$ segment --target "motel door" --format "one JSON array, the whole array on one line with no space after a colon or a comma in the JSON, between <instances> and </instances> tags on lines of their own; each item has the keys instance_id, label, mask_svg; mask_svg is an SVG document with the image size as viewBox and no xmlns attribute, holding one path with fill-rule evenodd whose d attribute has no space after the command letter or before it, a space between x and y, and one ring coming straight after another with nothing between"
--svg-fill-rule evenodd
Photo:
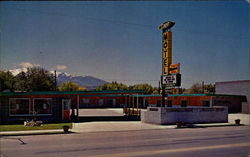
<instances>
[{"instance_id":1,"label":"motel door","mask_svg":"<svg viewBox=\"0 0 250 157\"><path fill-rule=\"evenodd\" d=\"M71 104L71 100L69 99L62 99L62 119L65 120L70 120L70 114Z\"/></svg>"}]
</instances>

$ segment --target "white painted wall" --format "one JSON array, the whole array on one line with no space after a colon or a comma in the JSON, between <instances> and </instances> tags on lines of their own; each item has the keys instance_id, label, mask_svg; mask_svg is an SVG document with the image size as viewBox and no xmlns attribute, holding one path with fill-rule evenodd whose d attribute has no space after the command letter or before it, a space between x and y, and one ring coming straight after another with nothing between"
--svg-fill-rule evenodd
<instances>
[{"instance_id":1,"label":"white painted wall","mask_svg":"<svg viewBox=\"0 0 250 157\"><path fill-rule=\"evenodd\" d=\"M228 111L227 107L214 107L210 108L206 107L197 108L193 108L187 107L189 108L170 108L152 107L148 107L146 111L142 111L141 116L141 121L145 123L162 124L174 124L178 121L181 121L185 123L191 123L189 124L196 123L217 123L228 122Z\"/></svg>"}]
</instances>

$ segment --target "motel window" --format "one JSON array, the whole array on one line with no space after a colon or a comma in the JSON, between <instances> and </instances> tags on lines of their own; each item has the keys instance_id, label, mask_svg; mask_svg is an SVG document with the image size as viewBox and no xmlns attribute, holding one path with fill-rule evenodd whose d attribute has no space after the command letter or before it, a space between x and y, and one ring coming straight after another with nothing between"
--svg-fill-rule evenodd
<instances>
[{"instance_id":1,"label":"motel window","mask_svg":"<svg viewBox=\"0 0 250 157\"><path fill-rule=\"evenodd\" d=\"M99 99L98 103L100 103L98 104L102 106L103 104L103 99Z\"/></svg>"},{"instance_id":2,"label":"motel window","mask_svg":"<svg viewBox=\"0 0 250 157\"><path fill-rule=\"evenodd\" d=\"M52 114L52 103L51 99L44 99L40 98L42 99L34 99L34 113L37 114Z\"/></svg>"},{"instance_id":3,"label":"motel window","mask_svg":"<svg viewBox=\"0 0 250 157\"><path fill-rule=\"evenodd\" d=\"M107 99L106 102L107 105L112 105L113 102L112 99Z\"/></svg>"},{"instance_id":4,"label":"motel window","mask_svg":"<svg viewBox=\"0 0 250 157\"><path fill-rule=\"evenodd\" d=\"M84 104L89 104L90 100L91 99L85 98L83 98L82 101Z\"/></svg>"},{"instance_id":5,"label":"motel window","mask_svg":"<svg viewBox=\"0 0 250 157\"><path fill-rule=\"evenodd\" d=\"M10 115L16 115L29 114L30 106L30 102L28 98L18 98L14 99L10 99Z\"/></svg>"},{"instance_id":6,"label":"motel window","mask_svg":"<svg viewBox=\"0 0 250 157\"><path fill-rule=\"evenodd\" d=\"M187 100L181 100L181 107L187 107Z\"/></svg>"},{"instance_id":7,"label":"motel window","mask_svg":"<svg viewBox=\"0 0 250 157\"><path fill-rule=\"evenodd\" d=\"M209 107L210 105L210 101L204 100L203 99L202 104L204 107Z\"/></svg>"},{"instance_id":8,"label":"motel window","mask_svg":"<svg viewBox=\"0 0 250 157\"><path fill-rule=\"evenodd\" d=\"M116 101L116 99L107 99L106 102L107 105L111 107L114 105L115 105Z\"/></svg>"},{"instance_id":9,"label":"motel window","mask_svg":"<svg viewBox=\"0 0 250 157\"><path fill-rule=\"evenodd\" d=\"M172 100L167 100L167 107L172 107Z\"/></svg>"},{"instance_id":10,"label":"motel window","mask_svg":"<svg viewBox=\"0 0 250 157\"><path fill-rule=\"evenodd\" d=\"M145 105L144 103L144 108L147 108L149 104L149 100L145 99L145 103L144 101Z\"/></svg>"},{"instance_id":11,"label":"motel window","mask_svg":"<svg viewBox=\"0 0 250 157\"><path fill-rule=\"evenodd\" d=\"M157 107L161 107L161 100L157 100Z\"/></svg>"}]
</instances>

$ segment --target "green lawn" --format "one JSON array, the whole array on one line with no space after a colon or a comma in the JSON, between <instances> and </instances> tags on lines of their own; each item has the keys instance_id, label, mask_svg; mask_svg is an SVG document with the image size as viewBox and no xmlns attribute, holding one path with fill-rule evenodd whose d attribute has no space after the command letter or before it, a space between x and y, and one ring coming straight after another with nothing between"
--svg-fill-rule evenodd
<instances>
[{"instance_id":1,"label":"green lawn","mask_svg":"<svg viewBox=\"0 0 250 157\"><path fill-rule=\"evenodd\" d=\"M70 126L71 129L72 127L72 123L58 123L56 124L42 124L42 126L37 126L31 127L33 126L16 125L0 125L0 132L9 131L19 131L34 130L43 130L58 129L62 129L62 126L66 125Z\"/></svg>"}]
</instances>

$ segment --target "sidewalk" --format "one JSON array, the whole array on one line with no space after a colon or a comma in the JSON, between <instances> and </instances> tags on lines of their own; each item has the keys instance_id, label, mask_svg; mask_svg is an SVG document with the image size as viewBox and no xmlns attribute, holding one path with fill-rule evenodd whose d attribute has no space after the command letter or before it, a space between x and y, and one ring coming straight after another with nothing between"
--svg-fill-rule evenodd
<instances>
[{"instance_id":1,"label":"sidewalk","mask_svg":"<svg viewBox=\"0 0 250 157\"><path fill-rule=\"evenodd\" d=\"M143 123L139 121L135 121L137 122L93 122L77 123L73 123L73 127L72 131L77 133L90 132L99 132L118 131L126 131L145 130L164 129L176 129L176 125L159 125ZM181 128L197 128L216 127L221 127L232 126L236 126L235 124L229 123L211 123L207 124L200 124L188 125Z\"/></svg>"},{"instance_id":2,"label":"sidewalk","mask_svg":"<svg viewBox=\"0 0 250 157\"><path fill-rule=\"evenodd\" d=\"M75 132L97 132L116 131L124 131L137 130L141 130L160 129L168 129L175 128L175 126L173 125L158 125L142 123L139 121L121 122L111 121L109 122L95 122L77 123L73 123L73 127L72 131Z\"/></svg>"},{"instance_id":3,"label":"sidewalk","mask_svg":"<svg viewBox=\"0 0 250 157\"><path fill-rule=\"evenodd\" d=\"M166 129L176 129L176 125L161 125L149 124L143 123L139 121L133 122L135 121L125 122L114 122L110 121L112 122L91 122L77 123L73 123L73 129L69 129L69 133L74 133L95 132L105 132L124 131L128 131L145 130ZM0 132L0 136L17 136L32 135L36 135L57 134L64 134L64 132L61 128L57 130L41 130L21 131L16 131ZM198 124L186 126L182 127L185 128L197 128L216 127L235 126L235 124L227 123L212 123L208 124Z\"/></svg>"},{"instance_id":4,"label":"sidewalk","mask_svg":"<svg viewBox=\"0 0 250 157\"><path fill-rule=\"evenodd\" d=\"M77 132L75 133L94 132L98 132L117 131L143 130L164 129L175 129L177 125L161 125L149 124L143 123L139 121L106 121L104 122L91 122L73 123L73 128L69 130L71 133ZM199 124L189 125L182 128L196 128L217 127L236 126L234 120L237 119L241 119L241 124L245 125L249 125L250 123L250 115L248 114L229 114L229 116L228 123L217 123ZM0 136L13 136L32 135L53 134L62 134L64 133L63 129L60 129L56 130L42 130L22 131L18 131L0 132Z\"/></svg>"}]
</instances>

